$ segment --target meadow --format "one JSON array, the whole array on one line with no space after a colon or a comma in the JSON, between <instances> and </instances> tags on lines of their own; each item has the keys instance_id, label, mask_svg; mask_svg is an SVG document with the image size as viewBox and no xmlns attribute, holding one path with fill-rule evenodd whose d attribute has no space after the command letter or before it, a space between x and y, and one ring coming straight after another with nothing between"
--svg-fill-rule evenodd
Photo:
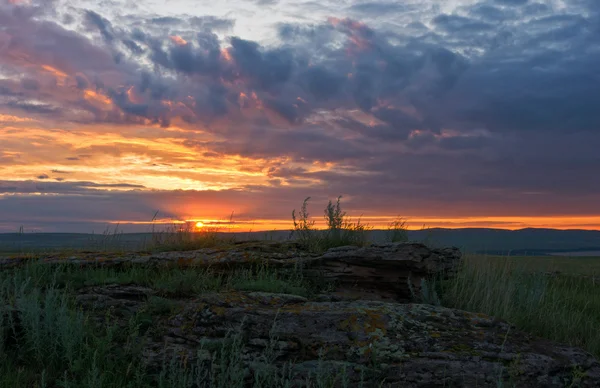
<instances>
[{"instance_id":1,"label":"meadow","mask_svg":"<svg viewBox=\"0 0 600 388\"><path fill-rule=\"evenodd\" d=\"M217 291L257 291L291 294L309 298L332 289L334 283L306 281L300 274L282 274L275 270L259 266L251 270L222 274L208 270L171 268L167 270L140 267L106 268L81 268L71 265L50 266L32 263L21 267L0 270L0 387L244 387L244 371L240 365L240 340L233 332L230 341L220 349L218 358L212 361L220 366L210 377L201 364L183 366L175 360L166 360L160 370L149 371L141 361L142 337L153 330L153 315L172 314L178 307L179 300ZM456 277L447 280L431 279L428 284L429 291L421 302L488 314L508 321L520 329L542 337L583 348L598 358L600 351L600 257L511 257L478 255L465 253ZM328 230L316 231L308 213L305 201L300 211L293 213L294 238L308 250L321 252L335 246L368 244L369 226L349 219L337 203L330 203L325 210ZM100 321L78 306L77 289L109 284L133 285L153 288L157 292L122 325L109 310ZM233 242L209 232L194 233L188 229L157 234L146 250L159 251L226 246ZM315 375L304 383L312 387L349 386L343 374L333 374L325 368L317 367ZM255 378L253 387L294 387L293 379L274 375L268 370ZM403 221L399 219L389 226L388 240L392 242L407 241L407 236Z\"/></svg>"},{"instance_id":2,"label":"meadow","mask_svg":"<svg viewBox=\"0 0 600 388\"><path fill-rule=\"evenodd\" d=\"M596 356L600 357L600 280L600 257L554 257L542 256L510 257L475 255L468 254L464 256L458 276L444 284L442 298L444 305L470 311L476 311L499 317L512 323L518 328L546 338L584 348Z\"/></svg>"}]
</instances>

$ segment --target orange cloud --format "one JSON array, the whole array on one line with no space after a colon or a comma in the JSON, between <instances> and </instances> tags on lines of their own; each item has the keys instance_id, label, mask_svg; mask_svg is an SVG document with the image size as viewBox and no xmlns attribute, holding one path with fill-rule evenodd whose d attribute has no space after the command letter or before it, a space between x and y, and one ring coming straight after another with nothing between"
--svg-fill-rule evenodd
<instances>
[{"instance_id":1,"label":"orange cloud","mask_svg":"<svg viewBox=\"0 0 600 388\"><path fill-rule=\"evenodd\" d=\"M134 127L125 130L103 126L87 126L85 130L77 129L64 130L53 128L48 130L34 127L14 129L4 128L2 144L3 152L21 156L19 160L12 163L11 168L0 173L0 180L30 180L43 173L50 173L54 170L69 171L69 176L59 176L66 181L86 180L104 184L127 183L142 185L148 189L169 190L215 190L265 184L270 179L265 171L271 162L266 159L253 159L240 156L211 153L208 147L204 150L194 146L187 146L180 136L195 133L173 127L167 130L147 131ZM81 153L88 156L82 160L68 159ZM202 139L202 135L196 133L195 138ZM102 99L93 93L88 93L95 98ZM208 140L213 138L209 135L203 135Z\"/></svg>"},{"instance_id":2,"label":"orange cloud","mask_svg":"<svg viewBox=\"0 0 600 388\"><path fill-rule=\"evenodd\" d=\"M169 35L170 40L174 43L181 46L187 45L188 43L186 40L179 36L175 35L171 35L170 37Z\"/></svg>"},{"instance_id":3,"label":"orange cloud","mask_svg":"<svg viewBox=\"0 0 600 388\"><path fill-rule=\"evenodd\" d=\"M0 114L0 122L11 122L15 123L20 122L27 122L34 121L30 118L22 117L11 115Z\"/></svg>"},{"instance_id":4,"label":"orange cloud","mask_svg":"<svg viewBox=\"0 0 600 388\"><path fill-rule=\"evenodd\" d=\"M68 77L68 75L60 70L52 66L48 65L42 65L41 68L45 71L49 73L50 73L56 77L58 85L60 86L64 86L66 81Z\"/></svg>"},{"instance_id":5,"label":"orange cloud","mask_svg":"<svg viewBox=\"0 0 600 388\"><path fill-rule=\"evenodd\" d=\"M88 89L84 91L84 98L89 101L94 102L98 102L104 105L111 105L112 103L111 99L106 96L95 91L90 89Z\"/></svg>"},{"instance_id":6,"label":"orange cloud","mask_svg":"<svg viewBox=\"0 0 600 388\"><path fill-rule=\"evenodd\" d=\"M232 62L232 57L227 48L223 48L222 50L221 48L221 57L227 62Z\"/></svg>"}]
</instances>

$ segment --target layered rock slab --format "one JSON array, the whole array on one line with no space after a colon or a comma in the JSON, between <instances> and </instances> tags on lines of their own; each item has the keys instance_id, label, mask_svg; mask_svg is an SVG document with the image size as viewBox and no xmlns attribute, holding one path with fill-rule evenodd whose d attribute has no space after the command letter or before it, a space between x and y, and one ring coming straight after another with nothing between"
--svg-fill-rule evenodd
<instances>
[{"instance_id":1,"label":"layered rock slab","mask_svg":"<svg viewBox=\"0 0 600 388\"><path fill-rule=\"evenodd\" d=\"M379 299L401 301L410 301L420 294L422 281L432 276L451 276L457 269L462 255L458 248L432 249L421 243L402 243L372 244L366 247L345 246L331 249L321 255L314 254L304 251L296 243L262 242L236 244L230 247L201 249L193 251L165 252L150 254L122 254L116 255L93 253L84 253L66 257L51 255L34 259L14 258L0 258L0 268L9 268L33 262L45 264L70 264L82 267L110 267L129 266L195 268L202 268L224 273L259 265L283 271L303 271L303 276L336 281L337 293L365 299Z\"/></svg>"},{"instance_id":2,"label":"layered rock slab","mask_svg":"<svg viewBox=\"0 0 600 388\"><path fill-rule=\"evenodd\" d=\"M567 386L600 387L600 364L589 354L577 348L562 345L532 336L515 329L505 322L485 315L423 304L402 304L379 301L345 301L325 294L315 302L294 295L247 292L206 294L194 300L181 301L177 312L167 317L155 317L159 334L155 330L144 351L146 363L159 369L162 362L173 357L184 358L189 364L199 360L209 369L215 366L210 361L221 344L237 335L242 346L238 351L249 381L264 368L283 370L287 364L300 387L307 376L317 374L319 365L332 372L346 370L349 386L359 386L361 379L369 386L378 386L383 381L386 387L497 387L499 382L518 387L563 387ZM132 310L131 302L138 303L139 297L126 297L132 290L127 288L126 292L117 292L115 298L121 300L128 311ZM114 306L122 302L107 302L112 291L101 293L104 305ZM265 351L272 346L274 358L264 359ZM83 294L80 300L85 305L94 298ZM150 292L139 289L140 294Z\"/></svg>"}]
</instances>

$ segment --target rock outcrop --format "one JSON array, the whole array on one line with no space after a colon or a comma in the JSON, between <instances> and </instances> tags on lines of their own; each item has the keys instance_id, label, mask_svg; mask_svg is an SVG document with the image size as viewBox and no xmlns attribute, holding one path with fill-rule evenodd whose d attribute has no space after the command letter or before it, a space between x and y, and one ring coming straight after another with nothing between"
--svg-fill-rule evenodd
<instances>
[{"instance_id":1,"label":"rock outcrop","mask_svg":"<svg viewBox=\"0 0 600 388\"><path fill-rule=\"evenodd\" d=\"M305 276L333 280L337 283L337 292L344 295L353 295L358 298L408 301L420 293L422 280L433 275L445 276L450 275L457 269L461 256L460 251L456 248L432 249L420 243L402 243L374 244L362 248L351 246L332 248L322 255L309 254L301 249L294 243L272 242L239 243L231 247L213 248L179 252L166 252L142 255L138 254L102 254L94 253L80 254L68 257L54 256L47 256L35 259L18 258L0 258L0 268L14 267L35 260L45 264L68 263L82 267L93 266L113 267L130 265L210 268L215 271L225 272L258 265L262 265L287 271L303 271Z\"/></svg>"},{"instance_id":2,"label":"rock outcrop","mask_svg":"<svg viewBox=\"0 0 600 388\"><path fill-rule=\"evenodd\" d=\"M422 304L404 304L376 301L346 301L326 295L311 301L299 296L251 292L207 294L193 300L180 301L174 314L155 318L153 333L144 350L146 363L158 370L163 361L177 357L191 364L200 362L207 371L218 367L212 358L232 336L240 339L238 353L248 382L267 368L285 369L289 365L288 373L297 380L298 386L309 376L318 374L319 365L331 374L345 375L347 386L359 386L361 380L368 386L403 387L493 387L501 386L530 387L600 387L600 364L590 355L579 349L550 342L519 331L504 321L480 314ZM152 293L150 289L114 286L105 288L98 287L82 290L78 301L88 309L109 308L121 312L123 317L133 314L144 298ZM271 359L264 357L268 348L273 350Z\"/></svg>"},{"instance_id":3,"label":"rock outcrop","mask_svg":"<svg viewBox=\"0 0 600 388\"><path fill-rule=\"evenodd\" d=\"M304 252L294 243L242 243L228 248L149 254L105 255L90 253L69 257L49 256L37 259L43 264L69 263L83 267L107 266L195 267L224 272L260 265L283 271L301 271L302 276L335 280L336 291L307 298L290 294L232 291L202 294L194 298L174 298L161 300L158 308L149 308L159 293L154 289L135 284L108 284L79 288L76 301L99 324L103 324L108 310L117 324L126 326L144 317L141 327L144 363L158 374L165 362L176 359L187 365L201 365L209 379L219 373L229 373L219 362L218 354L225 349L232 353L245 381L249 383L266 373L285 374L294 381L294 386L303 387L307 378L325 371L329 376L340 376L333 386L367 387L600 387L600 365L594 357L580 349L555 343L519 331L506 322L483 314L417 303L422 280L432 276L451 276L457 269L461 254L457 248L434 249L415 243L375 244L364 248L344 247L332 249L321 255ZM0 258L0 268L11 268L33 260L22 258ZM9 311L18 322L18 312L12 307Z\"/></svg>"}]
</instances>

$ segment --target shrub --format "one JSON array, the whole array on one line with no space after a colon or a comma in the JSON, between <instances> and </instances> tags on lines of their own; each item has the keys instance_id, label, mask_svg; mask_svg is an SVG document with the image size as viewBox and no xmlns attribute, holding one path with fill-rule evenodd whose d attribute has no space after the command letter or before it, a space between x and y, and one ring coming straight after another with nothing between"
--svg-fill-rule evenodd
<instances>
[{"instance_id":1,"label":"shrub","mask_svg":"<svg viewBox=\"0 0 600 388\"><path fill-rule=\"evenodd\" d=\"M390 242L404 242L408 241L408 235L406 223L406 219L398 217L392 221L388 226L387 235L387 240Z\"/></svg>"}]
</instances>

